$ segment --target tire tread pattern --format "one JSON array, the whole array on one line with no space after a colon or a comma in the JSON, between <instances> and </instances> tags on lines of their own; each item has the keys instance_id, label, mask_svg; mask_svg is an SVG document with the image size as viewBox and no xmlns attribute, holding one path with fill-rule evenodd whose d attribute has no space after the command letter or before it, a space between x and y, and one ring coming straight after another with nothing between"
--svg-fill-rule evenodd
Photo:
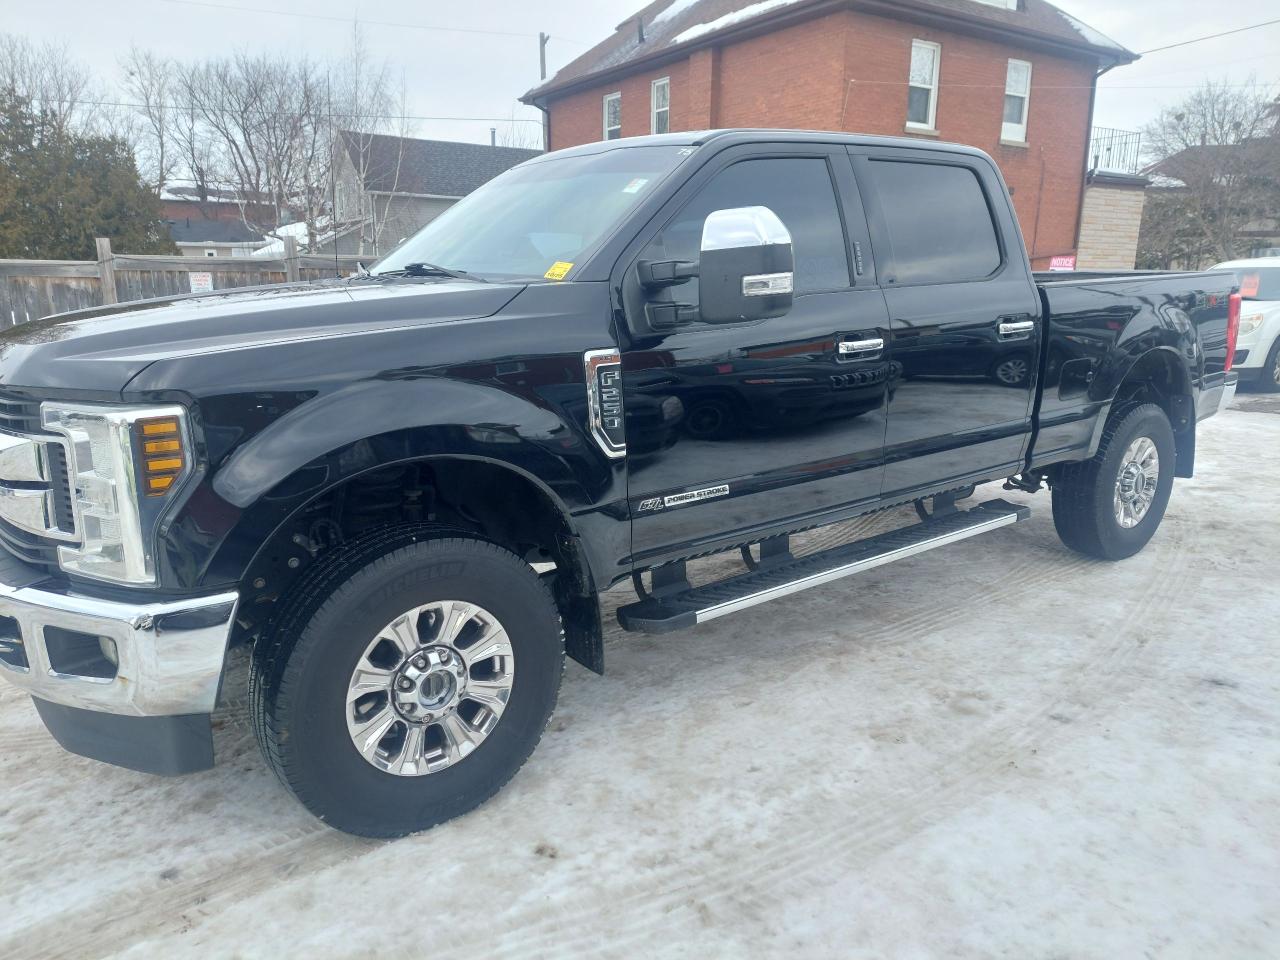
<instances>
[{"instance_id":1,"label":"tire tread pattern","mask_svg":"<svg viewBox=\"0 0 1280 960\"><path fill-rule=\"evenodd\" d=\"M407 547L428 541L444 549L455 547L479 547L514 565L518 571L533 573L526 563L501 546L459 529L426 524L396 524L374 530L335 549L308 572L278 604L278 609L255 644L249 673L248 694L250 719L261 753L276 776L304 806L315 812L317 808L308 795L306 784L291 773L287 732L282 719L291 713L291 702L296 693L286 674L289 659L296 646L305 640L308 625L330 606L344 603L344 585L358 573L393 566ZM542 577L533 576L543 595L550 615L555 617L563 645L563 626L552 594ZM541 738L545 725L504 783L519 770Z\"/></svg>"}]
</instances>

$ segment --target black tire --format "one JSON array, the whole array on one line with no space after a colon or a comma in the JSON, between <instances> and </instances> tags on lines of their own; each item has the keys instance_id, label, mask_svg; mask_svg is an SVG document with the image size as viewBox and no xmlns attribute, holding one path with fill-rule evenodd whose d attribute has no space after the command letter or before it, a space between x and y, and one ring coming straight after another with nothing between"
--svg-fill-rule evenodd
<instances>
[{"instance_id":1,"label":"black tire","mask_svg":"<svg viewBox=\"0 0 1280 960\"><path fill-rule=\"evenodd\" d=\"M1172 490L1176 451L1172 429L1164 410L1153 404L1127 403L1114 410L1109 418L1098 452L1090 461L1061 466L1053 480L1052 504L1055 527L1062 542L1071 549L1094 558L1115 561L1135 555L1148 543L1160 525ZM1153 440L1159 457L1160 469L1155 493L1146 515L1134 527L1126 528L1117 520L1115 509L1116 486L1125 453L1134 441L1143 436Z\"/></svg>"},{"instance_id":2,"label":"black tire","mask_svg":"<svg viewBox=\"0 0 1280 960\"><path fill-rule=\"evenodd\" d=\"M308 810L339 830L366 837L391 838L423 830L474 809L498 791L520 768L535 748L555 707L563 668L563 640L559 615L549 590L529 565L496 544L413 527L395 527L343 547L311 571L285 604L272 626L255 646L250 681L251 712L256 735L268 764ZM414 606L445 599L477 603L497 617L508 635L516 664L510 698L492 732L469 754L446 768L420 776L399 776L376 768L358 753L346 726L346 696L349 679L368 642L393 619Z\"/></svg>"},{"instance_id":3,"label":"black tire","mask_svg":"<svg viewBox=\"0 0 1280 960\"><path fill-rule=\"evenodd\" d=\"M1268 392L1280 392L1280 338L1278 338L1270 350L1257 382L1261 390Z\"/></svg>"}]
</instances>

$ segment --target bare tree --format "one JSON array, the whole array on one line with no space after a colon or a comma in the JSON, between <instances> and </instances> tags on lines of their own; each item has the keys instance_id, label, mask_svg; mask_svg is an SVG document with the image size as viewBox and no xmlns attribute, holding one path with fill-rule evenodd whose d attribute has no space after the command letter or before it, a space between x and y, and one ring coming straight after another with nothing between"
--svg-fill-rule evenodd
<instances>
[{"instance_id":1,"label":"bare tree","mask_svg":"<svg viewBox=\"0 0 1280 960\"><path fill-rule=\"evenodd\" d=\"M515 148L541 150L543 146L543 140L540 120L517 116L516 109L513 105L504 127L499 127L496 136L497 145Z\"/></svg>"},{"instance_id":2,"label":"bare tree","mask_svg":"<svg viewBox=\"0 0 1280 960\"><path fill-rule=\"evenodd\" d=\"M84 65L72 59L65 43L48 42L37 46L24 37L0 33L0 87L34 103L51 118L55 127L62 131L75 127L88 128L97 121L101 113L100 103L104 98L93 95L92 75Z\"/></svg>"},{"instance_id":3,"label":"bare tree","mask_svg":"<svg viewBox=\"0 0 1280 960\"><path fill-rule=\"evenodd\" d=\"M407 88L402 75L397 96L393 95L391 72L388 62L371 59L360 28L355 25L349 50L336 72L333 93L334 151L332 173L334 194L341 190L348 202L345 209L332 211L336 229L338 217L360 222L357 254L378 254L391 208L389 197L380 208L375 198L366 188L375 179L389 184L392 192L398 189L404 158L404 139L412 135L412 124L407 115Z\"/></svg>"},{"instance_id":4,"label":"bare tree","mask_svg":"<svg viewBox=\"0 0 1280 960\"><path fill-rule=\"evenodd\" d=\"M1140 245L1144 261L1161 265L1198 259L1227 260L1247 252L1249 230L1280 217L1280 140L1274 96L1253 82L1242 88L1209 81L1178 106L1163 111L1144 133L1149 173L1156 182L1147 206Z\"/></svg>"},{"instance_id":5,"label":"bare tree","mask_svg":"<svg viewBox=\"0 0 1280 960\"><path fill-rule=\"evenodd\" d=\"M172 175L178 160L173 109L174 69L173 62L134 45L121 61L124 88L134 106L136 125L132 139L141 174L158 195Z\"/></svg>"},{"instance_id":6,"label":"bare tree","mask_svg":"<svg viewBox=\"0 0 1280 960\"><path fill-rule=\"evenodd\" d=\"M249 227L268 232L305 214L313 181L324 180L327 163L327 136L326 98L322 73L306 58L292 63L241 53L233 57L191 65L179 71L177 87L184 106L179 112L176 137L183 147L184 158L209 166L196 182L231 191L240 204L242 218Z\"/></svg>"},{"instance_id":7,"label":"bare tree","mask_svg":"<svg viewBox=\"0 0 1280 960\"><path fill-rule=\"evenodd\" d=\"M160 110L146 110L147 127L155 112L167 116L163 132L150 136L157 149L164 135L164 156L192 178L202 199L221 192L237 200L243 222L255 231L278 236L282 225L304 221L311 247L332 224L335 164L341 153L338 130L362 131L357 137L369 137L385 124L390 110L389 67L370 57L356 28L349 54L335 63L321 64L306 58L284 60L242 52L230 57L171 67L164 87L160 67L143 56L130 58L133 81L153 94L150 101L135 92L140 104L160 103Z\"/></svg>"}]
</instances>

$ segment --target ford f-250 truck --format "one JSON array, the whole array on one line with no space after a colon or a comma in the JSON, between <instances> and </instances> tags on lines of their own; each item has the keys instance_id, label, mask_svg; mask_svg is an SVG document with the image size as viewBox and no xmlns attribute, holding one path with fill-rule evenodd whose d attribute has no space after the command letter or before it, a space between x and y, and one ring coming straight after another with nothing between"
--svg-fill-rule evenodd
<instances>
[{"instance_id":1,"label":"ford f-250 truck","mask_svg":"<svg viewBox=\"0 0 1280 960\"><path fill-rule=\"evenodd\" d=\"M474 808L506 783L534 750L557 699L565 654L597 672L604 668L599 593L630 578L639 596L617 612L623 629L663 634L1019 522L1029 511L1001 500L959 509L976 484L1003 479L1022 491L1051 488L1054 522L1067 547L1113 561L1139 552L1159 527L1175 478L1193 475L1198 424L1230 400L1239 299L1233 273L1033 276L1007 190L994 163L977 149L825 133L723 131L599 143L534 158L477 190L365 273L349 279L148 301L63 315L12 328L0 342L0 674L29 691L48 729L67 750L144 771L179 774L213 764L211 725L229 647L251 645L251 716L267 762L307 808L340 830L378 837L417 831ZM912 502L920 524L797 559L788 548L789 534ZM686 561L729 550L742 552L743 572L719 583L691 587Z\"/></svg>"}]
</instances>

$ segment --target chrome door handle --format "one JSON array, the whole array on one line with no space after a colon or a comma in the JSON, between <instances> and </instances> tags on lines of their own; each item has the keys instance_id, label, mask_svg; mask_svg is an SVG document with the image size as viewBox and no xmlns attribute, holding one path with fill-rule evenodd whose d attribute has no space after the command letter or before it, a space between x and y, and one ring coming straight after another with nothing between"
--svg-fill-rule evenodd
<instances>
[{"instance_id":1,"label":"chrome door handle","mask_svg":"<svg viewBox=\"0 0 1280 960\"><path fill-rule=\"evenodd\" d=\"M838 345L838 353L840 357L853 357L881 352L884 348L885 342L883 337L863 340L851 341L841 341Z\"/></svg>"},{"instance_id":2,"label":"chrome door handle","mask_svg":"<svg viewBox=\"0 0 1280 960\"><path fill-rule=\"evenodd\" d=\"M1018 337L1027 335L1033 332L1035 328L1035 322L1030 320L1024 321L1002 322L999 325L999 333L1001 337Z\"/></svg>"}]
</instances>

